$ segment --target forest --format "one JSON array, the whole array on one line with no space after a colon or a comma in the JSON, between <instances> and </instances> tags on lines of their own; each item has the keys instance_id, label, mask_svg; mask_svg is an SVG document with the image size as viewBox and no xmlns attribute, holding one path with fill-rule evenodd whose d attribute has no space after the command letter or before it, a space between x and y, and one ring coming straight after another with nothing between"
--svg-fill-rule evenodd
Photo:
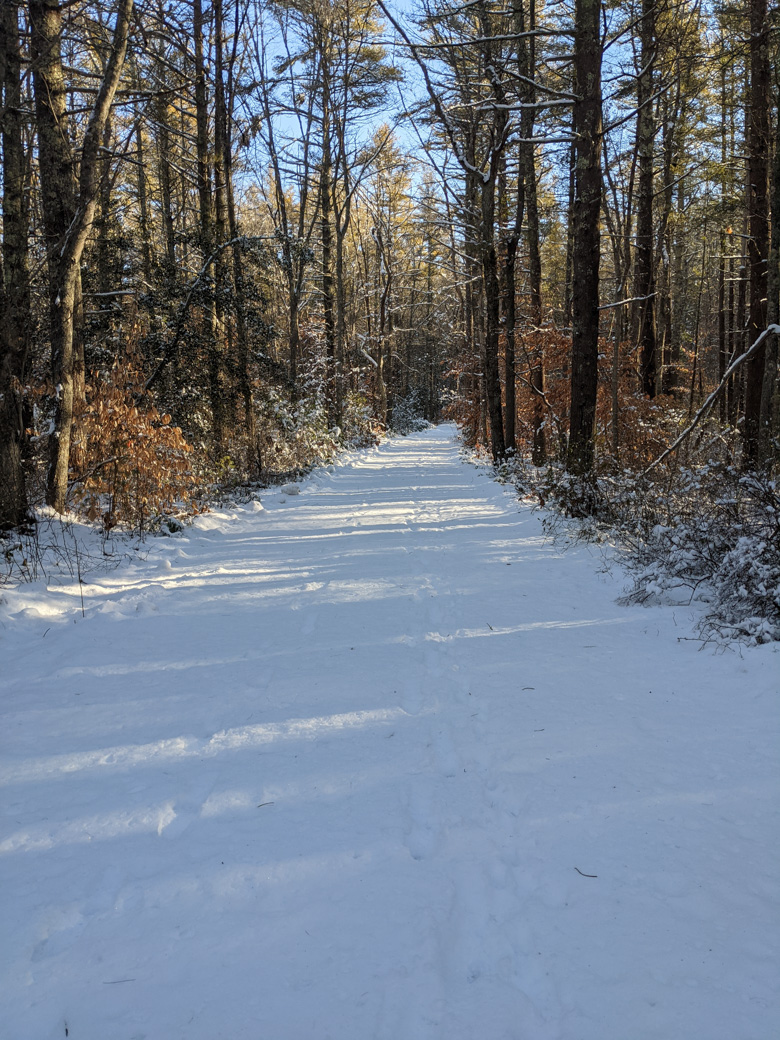
<instances>
[{"instance_id":1,"label":"forest","mask_svg":"<svg viewBox=\"0 0 780 1040\"><path fill-rule=\"evenodd\" d=\"M2 151L2 364L0 368L0 529L24 529L37 509L77 513L103 527L147 530L172 512L196 512L223 489L289 478L340 451L428 421L456 420L466 444L487 455L500 477L561 512L622 531L645 567L636 595L651 595L659 581L719 581L726 591L745 570L743 602L725 615L761 637L763 618L780 620L780 511L775 480L778 457L778 265L780 192L778 19L766 1L428 0L410 4L380 0L151 0L96 3L85 0L3 0L0 32Z\"/></svg>"}]
</instances>

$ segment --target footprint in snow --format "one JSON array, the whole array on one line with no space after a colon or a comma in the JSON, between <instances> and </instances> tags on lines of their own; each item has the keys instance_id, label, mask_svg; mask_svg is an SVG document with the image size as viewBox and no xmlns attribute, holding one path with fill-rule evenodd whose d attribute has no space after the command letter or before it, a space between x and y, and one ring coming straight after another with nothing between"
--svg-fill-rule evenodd
<instances>
[{"instance_id":1,"label":"footprint in snow","mask_svg":"<svg viewBox=\"0 0 780 1040\"><path fill-rule=\"evenodd\" d=\"M214 788L214 781L209 777L204 777L194 783L181 796L174 798L170 805L171 819L161 821L160 832L161 836L170 839L179 837L195 822L200 818L202 808Z\"/></svg>"},{"instance_id":2,"label":"footprint in snow","mask_svg":"<svg viewBox=\"0 0 780 1040\"><path fill-rule=\"evenodd\" d=\"M409 715L417 715L421 712L424 705L424 698L420 681L416 679L405 681L399 691L399 703L401 708Z\"/></svg>"},{"instance_id":3,"label":"footprint in snow","mask_svg":"<svg viewBox=\"0 0 780 1040\"><path fill-rule=\"evenodd\" d=\"M441 837L431 824L436 819L430 794L426 787L421 786L424 780L416 784L413 780L407 791L405 799L406 821L404 829L404 844L414 860L419 861L429 858L437 851Z\"/></svg>"},{"instance_id":4,"label":"footprint in snow","mask_svg":"<svg viewBox=\"0 0 780 1040\"><path fill-rule=\"evenodd\" d=\"M111 865L103 871L99 881L91 887L89 895L85 901L84 906L85 911L89 914L105 912L113 909L116 903L125 879L124 871L117 865Z\"/></svg>"},{"instance_id":5,"label":"footprint in snow","mask_svg":"<svg viewBox=\"0 0 780 1040\"><path fill-rule=\"evenodd\" d=\"M311 612L305 615L300 624L300 633L304 636L308 636L312 634L316 626L317 618L316 614Z\"/></svg>"}]
</instances>

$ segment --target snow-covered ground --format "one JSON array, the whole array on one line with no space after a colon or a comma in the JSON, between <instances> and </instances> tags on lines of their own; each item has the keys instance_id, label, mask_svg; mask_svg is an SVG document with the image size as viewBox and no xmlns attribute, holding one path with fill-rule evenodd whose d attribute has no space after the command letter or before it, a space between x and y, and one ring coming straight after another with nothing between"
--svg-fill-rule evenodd
<instances>
[{"instance_id":1,"label":"snow-covered ground","mask_svg":"<svg viewBox=\"0 0 780 1040\"><path fill-rule=\"evenodd\" d=\"M616 606L622 579L600 574L600 559L583 547L563 553L543 538L539 517L460 457L449 426L383 444L262 503L204 515L181 536L152 542L147 558L86 580L83 615L78 582L8 591L0 610L2 788L0 850L0 1035L6 1040L533 1040L771 1040L780 1035L779 783L780 658L777 645L719 652L690 640L693 618L689 610Z\"/></svg>"}]
</instances>

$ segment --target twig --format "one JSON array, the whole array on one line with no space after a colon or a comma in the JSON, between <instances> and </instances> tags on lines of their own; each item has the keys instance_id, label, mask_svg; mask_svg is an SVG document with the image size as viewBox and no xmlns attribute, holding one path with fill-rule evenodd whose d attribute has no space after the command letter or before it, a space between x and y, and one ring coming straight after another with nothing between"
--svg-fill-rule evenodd
<instances>
[{"instance_id":1,"label":"twig","mask_svg":"<svg viewBox=\"0 0 780 1040\"><path fill-rule=\"evenodd\" d=\"M596 878L599 876L597 875L592 875L584 873L575 866L574 868L577 872L579 874L584 877L589 878Z\"/></svg>"}]
</instances>

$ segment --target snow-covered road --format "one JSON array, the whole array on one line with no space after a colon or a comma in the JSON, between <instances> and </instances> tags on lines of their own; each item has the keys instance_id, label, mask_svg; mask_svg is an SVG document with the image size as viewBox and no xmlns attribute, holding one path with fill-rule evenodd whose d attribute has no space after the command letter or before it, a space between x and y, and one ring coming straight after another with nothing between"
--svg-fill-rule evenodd
<instances>
[{"instance_id":1,"label":"snow-covered road","mask_svg":"<svg viewBox=\"0 0 780 1040\"><path fill-rule=\"evenodd\" d=\"M147 557L85 584L83 618L78 583L24 588L6 595L1 631L0 1036L7 1040L459 1040L769 1040L780 1035L778 864L779 839L780 659L776 645L718 653L677 637L691 635L691 611L618 607L621 578L599 575L600 558L583 547L563 553L543 538L539 517L459 456L450 426L385 443L305 481L299 495L270 493L258 504L204 515L180 537L154 541Z\"/></svg>"}]
</instances>

